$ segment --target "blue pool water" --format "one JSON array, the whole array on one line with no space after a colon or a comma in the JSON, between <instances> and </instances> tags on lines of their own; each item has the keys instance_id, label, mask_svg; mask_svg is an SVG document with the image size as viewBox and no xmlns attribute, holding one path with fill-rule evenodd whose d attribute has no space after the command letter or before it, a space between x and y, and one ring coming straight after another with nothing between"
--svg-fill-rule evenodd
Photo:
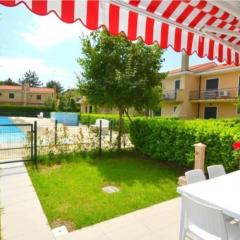
<instances>
[{"instance_id":1,"label":"blue pool water","mask_svg":"<svg viewBox=\"0 0 240 240\"><path fill-rule=\"evenodd\" d=\"M0 143L9 142L11 141L12 142L22 141L26 139L26 137L25 135L19 127L15 126L1 126L1 125L8 124L14 124L14 122L8 117L4 117L0 116L0 139Z\"/></svg>"}]
</instances>

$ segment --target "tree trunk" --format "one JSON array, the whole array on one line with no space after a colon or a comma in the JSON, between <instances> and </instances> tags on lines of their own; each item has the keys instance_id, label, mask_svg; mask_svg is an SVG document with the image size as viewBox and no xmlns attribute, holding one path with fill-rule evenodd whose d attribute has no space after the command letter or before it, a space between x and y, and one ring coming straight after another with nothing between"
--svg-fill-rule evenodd
<instances>
[{"instance_id":1,"label":"tree trunk","mask_svg":"<svg viewBox=\"0 0 240 240\"><path fill-rule=\"evenodd\" d=\"M120 109L119 109L119 126L118 133L117 142L118 150L122 149L121 148L121 143L123 128L123 116L124 110Z\"/></svg>"}]
</instances>

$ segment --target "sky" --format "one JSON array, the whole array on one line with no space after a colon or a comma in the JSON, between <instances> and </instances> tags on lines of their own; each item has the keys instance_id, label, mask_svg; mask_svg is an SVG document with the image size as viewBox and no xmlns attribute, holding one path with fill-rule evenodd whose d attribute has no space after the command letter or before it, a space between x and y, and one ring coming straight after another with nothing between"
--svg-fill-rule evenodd
<instances>
[{"instance_id":1,"label":"sky","mask_svg":"<svg viewBox=\"0 0 240 240\"><path fill-rule=\"evenodd\" d=\"M72 24L68 24L64 23L60 20L52 13L47 16L39 16L35 15L22 4L13 8L8 8L0 5L0 80L4 80L10 78L16 81L23 76L26 71L31 70L36 72L41 82L45 83L51 80L59 81L63 86L66 89L75 87L77 82L76 78L76 74L80 74L81 68L77 63L76 59L81 56L81 46L79 38L82 34L89 34L90 32L79 22ZM181 53L176 53L170 48L164 52L164 60L162 71L166 71L180 67L181 61ZM210 61L206 58L202 59L195 55L190 57L190 65L198 64Z\"/></svg>"}]
</instances>

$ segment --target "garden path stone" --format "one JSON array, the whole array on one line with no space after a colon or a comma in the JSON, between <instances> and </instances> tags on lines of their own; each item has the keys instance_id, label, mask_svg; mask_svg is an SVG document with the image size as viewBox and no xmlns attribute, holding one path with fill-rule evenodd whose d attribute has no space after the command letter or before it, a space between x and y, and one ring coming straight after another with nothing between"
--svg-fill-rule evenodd
<instances>
[{"instance_id":1,"label":"garden path stone","mask_svg":"<svg viewBox=\"0 0 240 240\"><path fill-rule=\"evenodd\" d=\"M53 240L55 239L48 224L46 217L43 211L34 188L33 187L30 178L26 169L24 163L10 163L0 165L0 190L1 222L1 233L4 240Z\"/></svg>"}]
</instances>

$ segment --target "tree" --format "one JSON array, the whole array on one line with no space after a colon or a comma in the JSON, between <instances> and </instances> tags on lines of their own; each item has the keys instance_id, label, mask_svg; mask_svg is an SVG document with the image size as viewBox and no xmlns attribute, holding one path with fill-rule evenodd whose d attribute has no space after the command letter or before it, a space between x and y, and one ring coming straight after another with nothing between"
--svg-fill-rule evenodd
<instances>
[{"instance_id":1,"label":"tree","mask_svg":"<svg viewBox=\"0 0 240 240\"><path fill-rule=\"evenodd\" d=\"M134 43L128 41L123 34L116 37L109 35L106 30L93 32L90 36L84 36L81 38L82 48L82 56L77 61L81 66L83 70L82 77L78 77L80 93L86 97L92 105L112 107L117 108L119 113L118 147L121 148L122 122L122 118L124 113L131 119L128 113L128 109L132 107L139 111L153 109L160 104L162 92L161 89L161 80L166 77L166 73L159 73L163 61L162 56L163 52L157 45L149 46L145 46L143 42L139 40Z\"/></svg>"},{"instance_id":2,"label":"tree","mask_svg":"<svg viewBox=\"0 0 240 240\"><path fill-rule=\"evenodd\" d=\"M10 78L6 79L8 80L0 81L0 85L8 85L15 86L19 85L19 84L15 82Z\"/></svg>"},{"instance_id":3,"label":"tree","mask_svg":"<svg viewBox=\"0 0 240 240\"><path fill-rule=\"evenodd\" d=\"M57 81L52 80L46 83L46 87L50 88L54 88L55 89L57 94L61 93L64 89L61 84L61 83Z\"/></svg>"},{"instance_id":4,"label":"tree","mask_svg":"<svg viewBox=\"0 0 240 240\"><path fill-rule=\"evenodd\" d=\"M19 79L19 83L22 85L25 84L29 84L30 87L39 87L43 85L41 81L39 81L39 77L37 75L35 71L33 71L29 70L29 71L25 73L22 79Z\"/></svg>"}]
</instances>

